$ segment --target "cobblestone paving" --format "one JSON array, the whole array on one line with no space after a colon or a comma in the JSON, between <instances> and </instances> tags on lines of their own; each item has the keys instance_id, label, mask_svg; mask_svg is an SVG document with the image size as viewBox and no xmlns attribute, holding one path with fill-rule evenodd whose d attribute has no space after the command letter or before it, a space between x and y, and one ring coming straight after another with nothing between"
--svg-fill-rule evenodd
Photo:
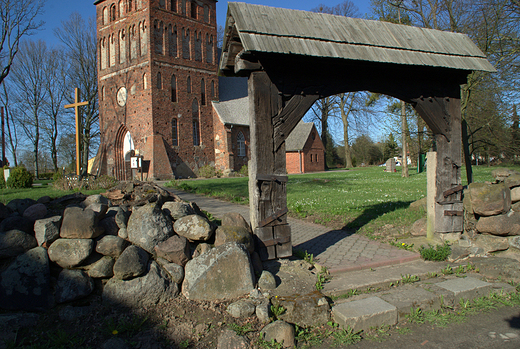
<instances>
[{"instance_id":1,"label":"cobblestone paving","mask_svg":"<svg viewBox=\"0 0 520 349\"><path fill-rule=\"evenodd\" d=\"M316 261L321 265L326 266L331 273L365 269L408 262L419 258L420 254L407 251L385 244L371 240L362 235L349 233L342 230L333 230L321 225L306 222L289 217L288 221L291 226L292 234L292 240L294 248L313 254ZM169 188L165 188L187 201L194 202L202 209L209 212L216 217L220 217L227 212L238 212L249 222L249 207L185 192Z\"/></svg>"}]
</instances>

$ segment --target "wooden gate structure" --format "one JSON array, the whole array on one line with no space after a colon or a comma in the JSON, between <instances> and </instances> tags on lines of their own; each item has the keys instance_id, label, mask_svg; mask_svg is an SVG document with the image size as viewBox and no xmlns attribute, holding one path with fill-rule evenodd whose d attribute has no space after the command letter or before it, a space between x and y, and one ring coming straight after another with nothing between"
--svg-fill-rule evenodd
<instances>
[{"instance_id":1,"label":"wooden gate structure","mask_svg":"<svg viewBox=\"0 0 520 349\"><path fill-rule=\"evenodd\" d=\"M467 83L467 75L474 71L495 72L494 67L487 61L485 56L466 35L375 21L241 3L229 3L222 54L219 67L220 76L247 76L250 107L250 140L249 191L251 224L260 246L261 256L263 260L290 256L292 252L291 231L287 221L285 140L290 133L317 99L340 93L366 90L395 97L412 105L434 133L437 149L435 212L434 232L462 232L461 175L461 132L460 85Z\"/></svg>"}]
</instances>

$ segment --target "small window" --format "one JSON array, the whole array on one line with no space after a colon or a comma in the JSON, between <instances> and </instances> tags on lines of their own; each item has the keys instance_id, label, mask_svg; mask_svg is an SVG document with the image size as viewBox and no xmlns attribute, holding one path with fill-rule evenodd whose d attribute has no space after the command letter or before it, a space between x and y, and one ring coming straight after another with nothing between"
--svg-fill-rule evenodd
<instances>
[{"instance_id":1,"label":"small window","mask_svg":"<svg viewBox=\"0 0 520 349\"><path fill-rule=\"evenodd\" d=\"M176 79L175 75L172 75L171 82L171 101L173 102L177 102L177 86Z\"/></svg>"},{"instance_id":2,"label":"small window","mask_svg":"<svg viewBox=\"0 0 520 349\"><path fill-rule=\"evenodd\" d=\"M318 162L318 154L316 154L315 157L315 161Z\"/></svg>"},{"instance_id":3,"label":"small window","mask_svg":"<svg viewBox=\"0 0 520 349\"><path fill-rule=\"evenodd\" d=\"M214 79L211 83L211 98L215 99L216 95L215 94L215 82Z\"/></svg>"},{"instance_id":4,"label":"small window","mask_svg":"<svg viewBox=\"0 0 520 349\"><path fill-rule=\"evenodd\" d=\"M209 23L209 9L208 5L205 4L203 8L204 12L204 22Z\"/></svg>"},{"instance_id":5,"label":"small window","mask_svg":"<svg viewBox=\"0 0 520 349\"><path fill-rule=\"evenodd\" d=\"M245 140L245 138L242 132L239 132L237 136L238 155L238 156L243 157L247 156L246 155Z\"/></svg>"},{"instance_id":6,"label":"small window","mask_svg":"<svg viewBox=\"0 0 520 349\"><path fill-rule=\"evenodd\" d=\"M177 12L177 1L175 0L171 0L170 3L170 10L173 12Z\"/></svg>"},{"instance_id":7,"label":"small window","mask_svg":"<svg viewBox=\"0 0 520 349\"><path fill-rule=\"evenodd\" d=\"M186 15L186 0L182 0L181 9L181 13L182 15Z\"/></svg>"},{"instance_id":8,"label":"small window","mask_svg":"<svg viewBox=\"0 0 520 349\"><path fill-rule=\"evenodd\" d=\"M195 2L195 1L192 0L191 3L191 17L195 19L197 19L197 6Z\"/></svg>"},{"instance_id":9,"label":"small window","mask_svg":"<svg viewBox=\"0 0 520 349\"><path fill-rule=\"evenodd\" d=\"M116 17L116 8L115 4L112 4L111 8L110 9L110 19L111 21L115 21Z\"/></svg>"},{"instance_id":10,"label":"small window","mask_svg":"<svg viewBox=\"0 0 520 349\"><path fill-rule=\"evenodd\" d=\"M313 156L314 155L310 154L310 162L313 162Z\"/></svg>"},{"instance_id":11,"label":"small window","mask_svg":"<svg viewBox=\"0 0 520 349\"><path fill-rule=\"evenodd\" d=\"M123 0L120 0L118 5L119 7L119 17L123 17L124 13L124 4Z\"/></svg>"},{"instance_id":12,"label":"small window","mask_svg":"<svg viewBox=\"0 0 520 349\"><path fill-rule=\"evenodd\" d=\"M201 81L201 105L206 105L206 100L205 85L205 81L203 78Z\"/></svg>"},{"instance_id":13,"label":"small window","mask_svg":"<svg viewBox=\"0 0 520 349\"><path fill-rule=\"evenodd\" d=\"M198 120L193 120L193 144L194 146L198 146L200 145L199 130L199 124Z\"/></svg>"},{"instance_id":14,"label":"small window","mask_svg":"<svg viewBox=\"0 0 520 349\"><path fill-rule=\"evenodd\" d=\"M311 136L313 141L314 140L315 140L316 135L315 132L312 132Z\"/></svg>"},{"instance_id":15,"label":"small window","mask_svg":"<svg viewBox=\"0 0 520 349\"><path fill-rule=\"evenodd\" d=\"M187 93L191 93L192 89L191 86L192 88L191 83L191 78L192 77L188 76L187 81L187 87L186 89Z\"/></svg>"},{"instance_id":16,"label":"small window","mask_svg":"<svg viewBox=\"0 0 520 349\"><path fill-rule=\"evenodd\" d=\"M162 77L160 72L158 72L157 75L157 89L162 89Z\"/></svg>"},{"instance_id":17,"label":"small window","mask_svg":"<svg viewBox=\"0 0 520 349\"><path fill-rule=\"evenodd\" d=\"M177 119L173 119L172 122L172 146L178 146L178 123Z\"/></svg>"},{"instance_id":18,"label":"small window","mask_svg":"<svg viewBox=\"0 0 520 349\"><path fill-rule=\"evenodd\" d=\"M104 7L103 10L103 25L107 25L109 22L109 13L107 7Z\"/></svg>"},{"instance_id":19,"label":"small window","mask_svg":"<svg viewBox=\"0 0 520 349\"><path fill-rule=\"evenodd\" d=\"M148 87L147 82L147 75L145 72L143 75L143 88L145 91Z\"/></svg>"},{"instance_id":20,"label":"small window","mask_svg":"<svg viewBox=\"0 0 520 349\"><path fill-rule=\"evenodd\" d=\"M159 3L159 7L163 9L165 8L165 0L160 0Z\"/></svg>"},{"instance_id":21,"label":"small window","mask_svg":"<svg viewBox=\"0 0 520 349\"><path fill-rule=\"evenodd\" d=\"M133 6L133 2L132 0L128 0L128 12L132 11Z\"/></svg>"}]
</instances>

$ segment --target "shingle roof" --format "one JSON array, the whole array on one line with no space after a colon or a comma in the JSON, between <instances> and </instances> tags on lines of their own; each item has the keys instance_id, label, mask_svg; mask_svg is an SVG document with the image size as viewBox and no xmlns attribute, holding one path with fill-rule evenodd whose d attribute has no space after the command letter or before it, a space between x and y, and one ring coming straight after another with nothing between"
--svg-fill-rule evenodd
<instances>
[{"instance_id":1,"label":"shingle roof","mask_svg":"<svg viewBox=\"0 0 520 349\"><path fill-rule=\"evenodd\" d=\"M441 67L464 70L475 70L492 72L496 71L476 45L466 35L462 34L395 24L379 21L358 19L326 14L278 8L234 2L229 2L223 50L229 50L228 41L239 39L241 47L233 47L219 64L222 70L232 70L236 54L242 49L251 52L290 54L374 62Z\"/></svg>"},{"instance_id":2,"label":"shingle roof","mask_svg":"<svg viewBox=\"0 0 520 349\"><path fill-rule=\"evenodd\" d=\"M247 96L242 98L236 99L220 102L213 101L212 104L217 113L222 123L226 125L242 125L249 126L249 100Z\"/></svg>"},{"instance_id":3,"label":"shingle roof","mask_svg":"<svg viewBox=\"0 0 520 349\"><path fill-rule=\"evenodd\" d=\"M303 150L304 147L313 128L314 124L312 122L308 123L301 121L298 124L289 135L286 140L286 151L294 151Z\"/></svg>"}]
</instances>

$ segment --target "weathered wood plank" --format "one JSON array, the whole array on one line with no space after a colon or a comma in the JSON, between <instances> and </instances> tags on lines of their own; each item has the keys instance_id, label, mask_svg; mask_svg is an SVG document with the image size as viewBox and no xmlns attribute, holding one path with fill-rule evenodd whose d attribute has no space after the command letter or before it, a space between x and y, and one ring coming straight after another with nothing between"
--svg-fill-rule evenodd
<instances>
[{"instance_id":1,"label":"weathered wood plank","mask_svg":"<svg viewBox=\"0 0 520 349\"><path fill-rule=\"evenodd\" d=\"M305 114L312 106L315 103L319 96L315 95L293 95L284 107L280 113L273 118L274 132L274 144L275 150L277 150L300 121Z\"/></svg>"},{"instance_id":2,"label":"weathered wood plank","mask_svg":"<svg viewBox=\"0 0 520 349\"><path fill-rule=\"evenodd\" d=\"M421 117L423 118L434 134L442 134L450 141L450 119L448 111L446 107L447 101L442 98L433 97L425 98L424 97L411 99L415 104L416 102L415 108Z\"/></svg>"},{"instance_id":3,"label":"weathered wood plank","mask_svg":"<svg viewBox=\"0 0 520 349\"><path fill-rule=\"evenodd\" d=\"M259 222L259 227L264 227L285 215L288 213L288 209L286 208L279 211L278 211Z\"/></svg>"},{"instance_id":4,"label":"weathered wood plank","mask_svg":"<svg viewBox=\"0 0 520 349\"><path fill-rule=\"evenodd\" d=\"M276 246L274 245L266 246L263 241L269 241L274 240L274 231L272 227L265 227L261 228L257 228L254 230L254 234L256 237L255 241L255 245L260 257L263 261L276 258Z\"/></svg>"},{"instance_id":5,"label":"weathered wood plank","mask_svg":"<svg viewBox=\"0 0 520 349\"><path fill-rule=\"evenodd\" d=\"M282 225L274 227L274 239L278 241L276 248L276 252L277 258L284 258L292 256L292 246L291 233L291 229L289 225Z\"/></svg>"},{"instance_id":6,"label":"weathered wood plank","mask_svg":"<svg viewBox=\"0 0 520 349\"><path fill-rule=\"evenodd\" d=\"M283 176L271 174L272 175L261 174L257 174L257 180L262 181L270 181L287 183L288 181L288 176Z\"/></svg>"},{"instance_id":7,"label":"weathered wood plank","mask_svg":"<svg viewBox=\"0 0 520 349\"><path fill-rule=\"evenodd\" d=\"M447 197L463 190L463 186L461 185L459 185L455 187L445 191L443 194L443 195L446 199Z\"/></svg>"}]
</instances>

